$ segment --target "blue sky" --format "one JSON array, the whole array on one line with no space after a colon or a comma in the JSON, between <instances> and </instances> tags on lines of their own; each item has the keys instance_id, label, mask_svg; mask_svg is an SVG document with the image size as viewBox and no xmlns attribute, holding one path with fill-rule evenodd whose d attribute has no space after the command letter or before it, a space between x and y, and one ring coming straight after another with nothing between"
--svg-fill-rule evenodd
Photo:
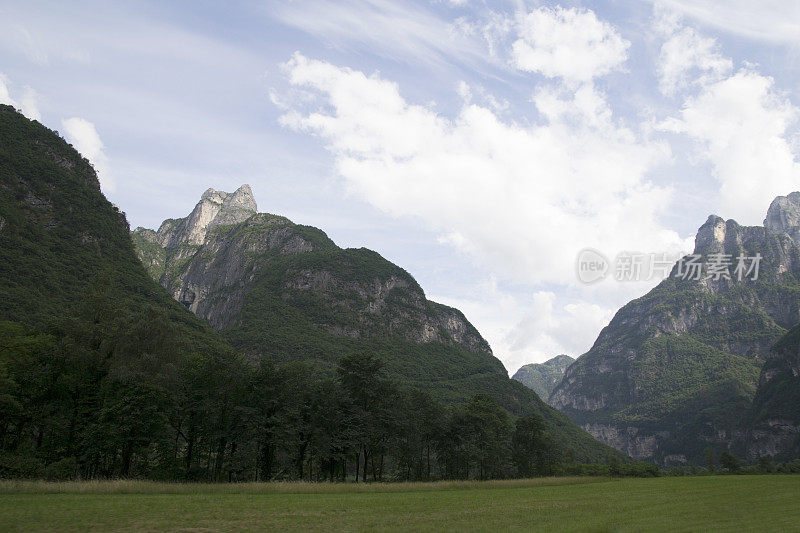
<instances>
[{"instance_id":1,"label":"blue sky","mask_svg":"<svg viewBox=\"0 0 800 533\"><path fill-rule=\"evenodd\" d=\"M647 291L658 281L580 283L575 276L575 256L588 246L612 257L621 252L690 253L694 233L711 212L750 225L760 224L772 197L800 189L799 132L800 3L688 0L594 2L318 0L310 2L0 2L0 99L59 131L96 165L106 196L125 211L132 226L157 227L161 220L187 214L207 187L231 191L243 183L251 183L260 209L324 229L340 246L373 248L414 275L431 298L460 308L487 338L509 371L562 353L581 355L620 306Z\"/></svg>"}]
</instances>

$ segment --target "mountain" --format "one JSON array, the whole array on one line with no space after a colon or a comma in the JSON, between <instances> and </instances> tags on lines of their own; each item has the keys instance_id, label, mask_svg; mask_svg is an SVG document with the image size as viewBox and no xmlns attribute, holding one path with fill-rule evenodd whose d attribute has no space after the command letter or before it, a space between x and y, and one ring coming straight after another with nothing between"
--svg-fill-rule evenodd
<instances>
[{"instance_id":1,"label":"mountain","mask_svg":"<svg viewBox=\"0 0 800 533\"><path fill-rule=\"evenodd\" d=\"M571 356L561 354L541 364L528 364L521 367L514 375L512 379L518 381L534 391L542 399L546 401L548 400L553 390L563 377L567 367L575 361Z\"/></svg>"},{"instance_id":2,"label":"mountain","mask_svg":"<svg viewBox=\"0 0 800 533\"><path fill-rule=\"evenodd\" d=\"M711 215L696 234L694 254L677 263L669 277L644 296L622 307L607 327L603 329L591 349L568 368L562 381L553 392L549 402L599 439L637 458L651 458L662 464L702 463L704 448L729 449L742 456L747 453L748 419L764 361L771 357L770 347L799 320L800 296L800 192L774 199L762 227L747 227ZM761 256L757 277L735 275L740 254L747 270L755 266L757 256ZM702 265L702 274L696 277L689 266L692 262ZM719 265L729 261L729 279L720 273Z\"/></svg>"},{"instance_id":3,"label":"mountain","mask_svg":"<svg viewBox=\"0 0 800 533\"><path fill-rule=\"evenodd\" d=\"M331 373L336 361L349 354L368 351L386 362L388 372L407 386L425 390L440 402L462 404L476 393L491 394L501 406L516 415L541 415L549 431L562 449L571 448L578 460L593 461L608 458L611 451L571 423L564 415L546 405L532 391L509 378L501 362L493 356L489 345L460 311L428 300L412 275L368 249L341 249L318 228L295 224L285 217L258 212L250 187L245 184L232 194L208 189L188 217L167 220L156 230L138 228L131 233L139 257L154 278L180 303L207 322L251 361L264 357L280 362L303 361L313 364L322 374Z\"/></svg>"}]
</instances>

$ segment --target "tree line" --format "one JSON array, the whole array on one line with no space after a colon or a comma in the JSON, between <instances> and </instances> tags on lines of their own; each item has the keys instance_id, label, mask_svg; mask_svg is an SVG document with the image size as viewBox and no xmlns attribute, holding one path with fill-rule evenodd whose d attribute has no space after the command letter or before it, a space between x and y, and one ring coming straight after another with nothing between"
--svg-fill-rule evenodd
<instances>
[{"instance_id":1,"label":"tree line","mask_svg":"<svg viewBox=\"0 0 800 533\"><path fill-rule=\"evenodd\" d=\"M201 349L183 336L165 311L154 307L140 314L128 312L100 289L67 318L55 320L42 333L13 322L0 322L0 477L95 478L126 477L207 481L297 480L364 481L455 479L485 479L555 474L562 460L547 433L544 422L536 417L513 418L489 395L475 395L461 406L445 406L422 390L405 387L387 374L383 360L367 352L348 353L333 369L297 362L278 364L267 358L249 360L222 344Z\"/></svg>"},{"instance_id":2,"label":"tree line","mask_svg":"<svg viewBox=\"0 0 800 533\"><path fill-rule=\"evenodd\" d=\"M490 395L476 394L462 405L444 405L422 389L410 388L389 376L381 359L366 351L344 355L332 369L299 362L279 364L268 358L247 359L211 336L202 337L203 345L189 338L164 308L152 307L143 313L132 313L100 289L67 318L55 320L42 333L13 322L0 322L0 478L94 479L128 477L183 481L223 481L228 482L286 480L335 481L415 481L445 479L490 479L552 475L590 475L645 476L724 472L800 472L797 462L774 465L765 457L755 467L741 467L739 459L726 450L717 457L709 448L706 468L680 467L664 473L651 463L614 460L604 464L580 464L549 436L545 422L537 416L513 418Z\"/></svg>"}]
</instances>

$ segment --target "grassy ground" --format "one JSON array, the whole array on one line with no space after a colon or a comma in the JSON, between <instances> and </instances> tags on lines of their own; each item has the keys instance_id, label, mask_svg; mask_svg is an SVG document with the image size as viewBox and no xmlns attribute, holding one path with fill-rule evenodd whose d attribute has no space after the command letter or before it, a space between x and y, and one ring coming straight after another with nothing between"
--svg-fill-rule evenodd
<instances>
[{"instance_id":1,"label":"grassy ground","mask_svg":"<svg viewBox=\"0 0 800 533\"><path fill-rule=\"evenodd\" d=\"M800 530L800 475L775 475L771 476L715 476L642 479L616 479L560 478L521 481L370 485L283 484L204 485L194 484L165 484L129 481L82 483L0 482L0 531L57 530L61 531L108 530L136 531L171 530L251 530L255 529L316 531L335 530L524 530L623 531L660 530L681 531L720 530Z\"/></svg>"}]
</instances>

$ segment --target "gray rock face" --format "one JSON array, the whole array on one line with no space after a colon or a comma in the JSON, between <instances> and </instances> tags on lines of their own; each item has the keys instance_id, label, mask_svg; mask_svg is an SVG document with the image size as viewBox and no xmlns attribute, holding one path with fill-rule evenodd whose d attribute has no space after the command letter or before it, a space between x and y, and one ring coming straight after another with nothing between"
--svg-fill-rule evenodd
<instances>
[{"instance_id":1,"label":"gray rock face","mask_svg":"<svg viewBox=\"0 0 800 533\"><path fill-rule=\"evenodd\" d=\"M614 425L592 424L586 424L585 429L595 438L612 446L632 457L637 458L652 457L656 451L657 445L657 435L653 434L645 435L640 435L640 429L634 426L622 427ZM658 436L665 437L669 437L668 432L663 432Z\"/></svg>"},{"instance_id":2,"label":"gray rock face","mask_svg":"<svg viewBox=\"0 0 800 533\"><path fill-rule=\"evenodd\" d=\"M221 332L239 324L245 298L254 287L271 282L266 296L277 298L283 304L302 309L312 317L314 325L334 335L356 338L393 336L417 343L436 342L459 345L471 351L492 354L489 345L459 311L428 301L416 281L406 272L368 250L341 250L318 229L296 225L283 217L256 212L256 205L249 186L243 185L234 194L209 189L187 218L166 220L157 231L137 227L132 234L139 257L154 278L180 302Z\"/></svg>"},{"instance_id":3,"label":"gray rock face","mask_svg":"<svg viewBox=\"0 0 800 533\"><path fill-rule=\"evenodd\" d=\"M171 259L176 269L167 273L160 279L161 283L175 298L198 316L206 320L218 331L227 330L241 310L244 296L248 289L248 282L253 279L262 263L253 261L254 257L263 256L271 252L275 254L295 254L315 249L314 245L293 234L291 223L285 219L264 214L253 214L234 228L239 231L224 231L213 228L209 229L201 246L194 248L190 241L177 246ZM218 224L218 229L227 225ZM252 238L257 234L261 238Z\"/></svg>"},{"instance_id":4,"label":"gray rock face","mask_svg":"<svg viewBox=\"0 0 800 533\"><path fill-rule=\"evenodd\" d=\"M645 296L626 304L600 334L592 348L567 369L564 377L551 395L550 402L599 439L639 459L653 459L664 464L678 457L701 463L703 449L709 445L728 448L741 455L747 454L748 419L763 363L770 357L770 347L791 327L800 321L800 250L795 241L800 219L800 192L773 201L763 227L744 227L712 215L697 232L694 252L707 261L711 254L725 254L731 262L729 279L714 279L705 267L700 280L683 279L677 265L667 279ZM733 274L739 256L752 257L758 254L762 257L757 281L745 276L741 281Z\"/></svg>"},{"instance_id":5,"label":"gray rock face","mask_svg":"<svg viewBox=\"0 0 800 533\"><path fill-rule=\"evenodd\" d=\"M785 234L791 237L795 243L800 244L800 192L793 192L786 196L779 196L772 202L768 210L764 223L765 228L775 233Z\"/></svg>"},{"instance_id":6,"label":"gray rock face","mask_svg":"<svg viewBox=\"0 0 800 533\"><path fill-rule=\"evenodd\" d=\"M257 212L257 207L250 185L244 184L233 193L228 193L211 189L204 192L199 202L187 218L179 219L171 219L163 222L157 233L158 241L166 249L174 248L182 244L198 246L203 244L208 231L216 227L235 224L243 222Z\"/></svg>"}]
</instances>

